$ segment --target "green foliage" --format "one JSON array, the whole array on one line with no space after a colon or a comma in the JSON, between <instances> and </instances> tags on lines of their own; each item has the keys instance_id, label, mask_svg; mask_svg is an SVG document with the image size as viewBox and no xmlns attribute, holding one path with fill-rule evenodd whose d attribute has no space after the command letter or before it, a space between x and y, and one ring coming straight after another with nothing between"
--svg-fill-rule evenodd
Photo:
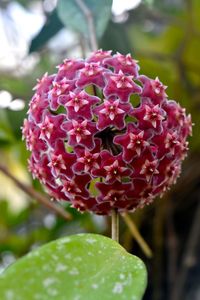
<instances>
[{"instance_id":1,"label":"green foliage","mask_svg":"<svg viewBox=\"0 0 200 300\"><path fill-rule=\"evenodd\" d=\"M113 51L114 52L118 52L117 51L124 54L131 52L132 48L130 40L129 40L126 28L123 24L117 24L110 21L108 25L107 29L104 34L101 40L100 41L100 47L101 47L106 50L108 49L108 50L112 49Z\"/></svg>"},{"instance_id":2,"label":"green foliage","mask_svg":"<svg viewBox=\"0 0 200 300\"><path fill-rule=\"evenodd\" d=\"M58 14L60 18L64 25L71 29L76 31L79 33L83 34L83 36L88 38L89 34L88 22L86 17L83 11L80 6L76 0L59 0L57 10L58 8ZM95 1L91 0L81 0L80 2L91 11L94 20L97 37L100 38L105 30L110 17L111 11L112 0L97 0Z\"/></svg>"},{"instance_id":3,"label":"green foliage","mask_svg":"<svg viewBox=\"0 0 200 300\"><path fill-rule=\"evenodd\" d=\"M132 299L139 300L142 298L146 285L146 270L142 261L138 258L129 254L116 242L103 236L91 234L78 234L80 235L69 236L50 243L32 252L8 268L3 274L0 279L0 300L9 300L11 299L20 300L26 299L33 300L37 299L46 300L54 299L61 300L65 299L70 300L80 299L78 300L107 300L114 299L123 300Z\"/></svg>"},{"instance_id":4,"label":"green foliage","mask_svg":"<svg viewBox=\"0 0 200 300\"><path fill-rule=\"evenodd\" d=\"M44 25L39 33L32 41L29 49L29 53L34 52L39 50L58 32L63 28L63 24L62 23L58 17L56 8L52 13L48 16L47 21Z\"/></svg>"},{"instance_id":5,"label":"green foliage","mask_svg":"<svg viewBox=\"0 0 200 300\"><path fill-rule=\"evenodd\" d=\"M15 139L8 119L5 110L0 110L0 145L8 144L12 143Z\"/></svg>"}]
</instances>

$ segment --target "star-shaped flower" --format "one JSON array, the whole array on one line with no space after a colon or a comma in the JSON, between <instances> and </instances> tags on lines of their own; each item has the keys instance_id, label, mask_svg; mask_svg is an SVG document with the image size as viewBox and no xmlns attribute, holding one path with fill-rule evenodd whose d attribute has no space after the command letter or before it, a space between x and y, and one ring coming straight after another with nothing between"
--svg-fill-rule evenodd
<instances>
[{"instance_id":1,"label":"star-shaped flower","mask_svg":"<svg viewBox=\"0 0 200 300\"><path fill-rule=\"evenodd\" d=\"M186 115L183 125L181 128L181 134L184 140L185 139L186 139L188 135L192 136L192 127L196 124L192 123L191 114L188 115Z\"/></svg>"},{"instance_id":2,"label":"star-shaped flower","mask_svg":"<svg viewBox=\"0 0 200 300\"><path fill-rule=\"evenodd\" d=\"M29 166L29 170L32 172L33 176L33 178L37 178L44 184L56 188L57 186L57 185L54 178L52 176L51 169L48 165L49 160L47 155L45 154L41 156L40 160L35 160L35 159L32 155L28 162Z\"/></svg>"},{"instance_id":3,"label":"star-shaped flower","mask_svg":"<svg viewBox=\"0 0 200 300\"><path fill-rule=\"evenodd\" d=\"M124 74L128 75L132 75L133 77L137 77L138 75L139 66L138 65L136 60L132 59L131 54L123 55L118 52L112 57L105 59L105 64L110 66L114 68L115 72L115 73L119 73L120 69Z\"/></svg>"},{"instance_id":4,"label":"star-shaped flower","mask_svg":"<svg viewBox=\"0 0 200 300\"><path fill-rule=\"evenodd\" d=\"M104 69L100 64L100 62L96 63L85 63L85 67L81 69L79 76L79 78L77 81L77 86L80 88L84 88L85 86L93 84L101 88L103 88L105 85L103 76L102 72Z\"/></svg>"},{"instance_id":5,"label":"star-shaped flower","mask_svg":"<svg viewBox=\"0 0 200 300\"><path fill-rule=\"evenodd\" d=\"M132 167L133 171L132 175L131 173L131 178L136 179L142 179L144 180L145 178L143 174L141 174L142 166L144 166L146 161L154 161L155 159L153 153L151 149L151 147L147 147L143 150L142 155L138 156L133 157L135 158L128 164Z\"/></svg>"},{"instance_id":6,"label":"star-shaped flower","mask_svg":"<svg viewBox=\"0 0 200 300\"><path fill-rule=\"evenodd\" d=\"M131 162L136 155L139 157L144 150L145 148L150 146L148 140L151 136L149 132L145 132L140 130L134 126L135 125L129 123L127 126L127 130L125 134L121 135L117 135L114 139L114 143L120 145L123 149L123 159L127 162Z\"/></svg>"},{"instance_id":7,"label":"star-shaped flower","mask_svg":"<svg viewBox=\"0 0 200 300\"><path fill-rule=\"evenodd\" d=\"M161 121L165 119L164 115L164 111L162 111L159 107L159 105L157 105L153 107L151 107L147 105L145 105L145 114L143 118L143 120L150 122L154 128L157 128L158 124Z\"/></svg>"},{"instance_id":8,"label":"star-shaped flower","mask_svg":"<svg viewBox=\"0 0 200 300\"><path fill-rule=\"evenodd\" d=\"M48 147L45 141L40 139L40 129L34 125L34 123L29 120L25 120L24 122L25 126L23 130L23 135L26 139L26 143L27 149L33 152L33 154L32 154L35 160L40 160L40 159L44 152L46 152Z\"/></svg>"},{"instance_id":9,"label":"star-shaped flower","mask_svg":"<svg viewBox=\"0 0 200 300\"><path fill-rule=\"evenodd\" d=\"M54 129L55 128L54 123L50 118L48 115L45 115L43 122L39 123L38 125L41 131L40 136L41 139L46 139L44 138L50 139L52 133Z\"/></svg>"},{"instance_id":10,"label":"star-shaped flower","mask_svg":"<svg viewBox=\"0 0 200 300\"><path fill-rule=\"evenodd\" d=\"M98 116L97 129L102 130L109 126L114 126L119 129L121 129L125 127L125 123L124 121L125 117L129 112L131 110L131 106L129 103L125 104L121 104L118 99L116 100L104 100L104 103L98 106L94 109L94 113Z\"/></svg>"},{"instance_id":11,"label":"star-shaped flower","mask_svg":"<svg viewBox=\"0 0 200 300\"><path fill-rule=\"evenodd\" d=\"M152 142L155 146L157 150L156 152L156 156L160 159L164 156L166 155L169 156L174 156L179 155L181 146L181 141L182 139L180 134L172 130L168 130L166 129L167 125L166 122L163 126L163 129L161 133L152 137Z\"/></svg>"},{"instance_id":12,"label":"star-shaped flower","mask_svg":"<svg viewBox=\"0 0 200 300\"><path fill-rule=\"evenodd\" d=\"M163 125L163 121L164 121L166 116L166 112L158 105L152 105L147 98L143 98L142 103L138 108L132 108L134 109L130 112L130 116L131 115L138 119L139 126L141 130L146 130L151 128L158 133L161 133Z\"/></svg>"},{"instance_id":13,"label":"star-shaped flower","mask_svg":"<svg viewBox=\"0 0 200 300\"><path fill-rule=\"evenodd\" d=\"M178 150L176 154L175 152L175 156L181 158L179 159L184 160L187 156L189 148L188 147L189 144L188 141L183 141L180 143L179 152Z\"/></svg>"},{"instance_id":14,"label":"star-shaped flower","mask_svg":"<svg viewBox=\"0 0 200 300\"><path fill-rule=\"evenodd\" d=\"M83 117L86 119L91 120L92 118L92 107L99 102L100 102L100 98L96 97L97 96L92 96L81 90L77 90L76 92L69 92L69 95L61 96L60 97L58 101L59 101L59 103L65 107L67 111L67 115L68 119L72 120L73 119L77 119L81 117Z\"/></svg>"},{"instance_id":15,"label":"star-shaped flower","mask_svg":"<svg viewBox=\"0 0 200 300\"><path fill-rule=\"evenodd\" d=\"M153 175L155 175L159 174L159 172L157 168L158 164L158 160L150 161L147 159L143 165L142 165L140 173L141 174L145 176L148 183L150 181Z\"/></svg>"},{"instance_id":16,"label":"star-shaped flower","mask_svg":"<svg viewBox=\"0 0 200 300\"><path fill-rule=\"evenodd\" d=\"M61 115L55 115L55 116L46 111L44 114L42 122L38 124L38 126L40 129L40 134L39 138L44 140L48 143L53 146L53 144L54 146L58 136L61 138L66 138L66 133L62 128L61 126L66 119L65 115L59 114Z\"/></svg>"},{"instance_id":17,"label":"star-shaped flower","mask_svg":"<svg viewBox=\"0 0 200 300\"><path fill-rule=\"evenodd\" d=\"M41 122L43 115L44 110L49 107L48 99L47 95L43 94L43 96L40 96L40 95L36 93L31 100L30 105L29 103L29 108L28 112L35 121L36 122L38 123Z\"/></svg>"},{"instance_id":18,"label":"star-shaped flower","mask_svg":"<svg viewBox=\"0 0 200 300\"><path fill-rule=\"evenodd\" d=\"M126 195L129 200L133 201L134 206L133 207L134 210L136 208L141 204L143 207L145 200L148 204L151 199L152 199L154 191L153 190L153 189L149 182L148 184L144 178L137 178L133 180L133 187L128 191Z\"/></svg>"},{"instance_id":19,"label":"star-shaped flower","mask_svg":"<svg viewBox=\"0 0 200 300\"><path fill-rule=\"evenodd\" d=\"M153 102L155 104L159 104L163 102L167 97L167 95L165 91L167 88L167 86L164 86L160 81L158 77L155 78L155 80L149 78L143 75L141 77L140 75L137 79L143 83L143 87L142 96L150 98Z\"/></svg>"},{"instance_id":20,"label":"star-shaped flower","mask_svg":"<svg viewBox=\"0 0 200 300\"><path fill-rule=\"evenodd\" d=\"M55 77L55 75L48 75L48 73L45 73L41 79L37 79L37 85L32 89L37 91L35 92L40 95L41 95L48 92L50 89L53 81Z\"/></svg>"},{"instance_id":21,"label":"star-shaped flower","mask_svg":"<svg viewBox=\"0 0 200 300\"><path fill-rule=\"evenodd\" d=\"M178 146L179 148L180 143L178 139L177 133L173 132L174 133L170 133L168 132L166 136L165 141L164 140L165 147L169 152L170 154L174 155L176 150L177 150Z\"/></svg>"},{"instance_id":22,"label":"star-shaped flower","mask_svg":"<svg viewBox=\"0 0 200 300\"><path fill-rule=\"evenodd\" d=\"M172 164L167 166L165 171L166 173L166 184L169 186L176 183L177 179L180 175L181 171L181 167L180 163L174 164L175 163L170 163Z\"/></svg>"},{"instance_id":23,"label":"star-shaped flower","mask_svg":"<svg viewBox=\"0 0 200 300\"><path fill-rule=\"evenodd\" d=\"M51 90L48 95L48 97L50 101L50 108L53 110L57 110L59 106L59 97L68 93L75 88L75 81L73 80L68 80L65 78L62 79L62 80L58 82L56 81L53 82L53 85Z\"/></svg>"},{"instance_id":24,"label":"star-shaped flower","mask_svg":"<svg viewBox=\"0 0 200 300\"><path fill-rule=\"evenodd\" d=\"M95 169L101 168L100 167L100 150L101 152L100 146L101 144L99 139L96 138L94 139L95 145L94 149L89 151L80 146L75 147L75 152L77 156L77 161L73 168L75 172L79 173L86 172L84 173L90 172Z\"/></svg>"},{"instance_id":25,"label":"star-shaped flower","mask_svg":"<svg viewBox=\"0 0 200 300\"><path fill-rule=\"evenodd\" d=\"M127 198L125 198L127 192L131 189L132 185L129 183L122 183L117 181L112 184L103 183L101 182L97 182L96 185L97 189L99 190L101 194L97 197L97 201L100 203L102 203L108 201L113 207L116 202L116 207L117 205L116 201L123 201Z\"/></svg>"},{"instance_id":26,"label":"star-shaped flower","mask_svg":"<svg viewBox=\"0 0 200 300\"><path fill-rule=\"evenodd\" d=\"M165 101L163 104L163 108L167 113L168 118L167 119L167 124L169 128L180 128L180 135L184 140L188 135L192 135L192 126L194 125L191 120L191 115L186 116L185 109L183 108L181 108L180 104L172 100L168 101Z\"/></svg>"},{"instance_id":27,"label":"star-shaped flower","mask_svg":"<svg viewBox=\"0 0 200 300\"><path fill-rule=\"evenodd\" d=\"M120 98L121 102L128 102L129 98L130 95L136 93L141 93L141 87L136 84L133 80L133 76L128 76L126 75L120 70L118 74L109 73L105 73L104 75L106 79L106 85L104 89L104 95L107 97L114 95L118 96Z\"/></svg>"},{"instance_id":28,"label":"star-shaped flower","mask_svg":"<svg viewBox=\"0 0 200 300\"><path fill-rule=\"evenodd\" d=\"M94 141L93 137L94 135L97 131L96 126L94 122L89 122L86 120L81 121L83 120L75 121L77 120L71 120L73 121L68 121L63 124L62 128L67 131L68 137L69 137L68 144L71 146L75 146L79 144L85 146L89 149L92 150L94 147Z\"/></svg>"},{"instance_id":29,"label":"star-shaped flower","mask_svg":"<svg viewBox=\"0 0 200 300\"><path fill-rule=\"evenodd\" d=\"M30 172L31 172L34 179L36 178L44 184L45 184L48 177L47 178L48 174L49 173L51 174L51 172L49 172L48 171L48 166L46 169L47 164L46 164L45 167L43 166L44 164L40 162L42 161L36 161L34 157L32 156L31 156L28 161L28 168ZM46 159L46 163L48 162L48 160L47 156L43 156L43 160L42 158L43 162L45 157ZM49 170L50 171L50 168Z\"/></svg>"},{"instance_id":30,"label":"star-shaped flower","mask_svg":"<svg viewBox=\"0 0 200 300\"><path fill-rule=\"evenodd\" d=\"M78 70L84 67L84 62L81 60L69 59L65 59L61 65L57 66L58 69L57 80L60 80L64 78L69 79L74 79Z\"/></svg>"},{"instance_id":31,"label":"star-shaped flower","mask_svg":"<svg viewBox=\"0 0 200 300\"><path fill-rule=\"evenodd\" d=\"M74 199L76 195L77 196L80 196L84 198L88 198L89 197L89 193L86 187L89 183L91 179L91 177L87 174L83 175L75 175L73 179L70 179L70 180L64 177L61 178L61 180L63 185L62 192L70 199Z\"/></svg>"},{"instance_id":32,"label":"star-shaped flower","mask_svg":"<svg viewBox=\"0 0 200 300\"><path fill-rule=\"evenodd\" d=\"M71 207L76 208L79 212L83 212L87 210L93 210L97 203L96 199L93 197L92 197L85 199L83 197L79 196L75 196L71 201Z\"/></svg>"},{"instance_id":33,"label":"star-shaped flower","mask_svg":"<svg viewBox=\"0 0 200 300\"><path fill-rule=\"evenodd\" d=\"M92 55L89 56L87 60L88 63L94 62L95 63L101 62L105 60L107 58L111 57L112 50L104 51L102 49L98 49L98 50L93 52Z\"/></svg>"},{"instance_id":34,"label":"star-shaped flower","mask_svg":"<svg viewBox=\"0 0 200 300\"><path fill-rule=\"evenodd\" d=\"M73 176L72 166L76 161L76 156L74 153L70 153L66 152L65 148L64 141L60 139L56 143L54 150L52 149L50 150L49 155L49 161L48 166L51 168L53 176L56 178L61 175L61 174L66 176L68 178L72 178Z\"/></svg>"},{"instance_id":35,"label":"star-shaped flower","mask_svg":"<svg viewBox=\"0 0 200 300\"><path fill-rule=\"evenodd\" d=\"M129 168L125 166L124 162L123 162L121 154L120 154L116 156L111 155L109 151L105 150L103 150L100 155L101 157L101 167L92 171L93 176L98 177L104 177L106 181L106 182L111 183L118 181L120 182L122 178L124 178L131 175L133 173L132 172Z\"/></svg>"}]
</instances>

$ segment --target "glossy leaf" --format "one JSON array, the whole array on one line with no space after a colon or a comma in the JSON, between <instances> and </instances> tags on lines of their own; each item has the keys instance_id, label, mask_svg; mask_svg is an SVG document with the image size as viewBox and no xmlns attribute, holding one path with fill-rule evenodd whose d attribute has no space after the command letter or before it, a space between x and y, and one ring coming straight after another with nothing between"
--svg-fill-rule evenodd
<instances>
[{"instance_id":1,"label":"glossy leaf","mask_svg":"<svg viewBox=\"0 0 200 300\"><path fill-rule=\"evenodd\" d=\"M8 268L0 278L0 299L3 300L49 300L53 299L60 300L93 300L128 299L141 300L146 286L146 270L142 261L138 258L128 253L116 242L104 236L92 234L80 234L63 238L50 243L32 252Z\"/></svg>"},{"instance_id":2,"label":"glossy leaf","mask_svg":"<svg viewBox=\"0 0 200 300\"><path fill-rule=\"evenodd\" d=\"M59 0L57 8L59 16L64 25L71 29L83 34L85 37L89 37L89 33L87 20L82 10L75 0ZM81 0L84 6L88 8L91 12L94 20L97 37L100 38L104 32L110 17L111 12L112 0Z\"/></svg>"}]
</instances>

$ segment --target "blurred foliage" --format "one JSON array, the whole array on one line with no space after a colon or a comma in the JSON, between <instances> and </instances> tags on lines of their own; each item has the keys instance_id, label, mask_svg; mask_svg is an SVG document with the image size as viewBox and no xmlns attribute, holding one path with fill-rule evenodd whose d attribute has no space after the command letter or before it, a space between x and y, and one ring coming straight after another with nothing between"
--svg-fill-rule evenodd
<instances>
[{"instance_id":1,"label":"blurred foliage","mask_svg":"<svg viewBox=\"0 0 200 300\"><path fill-rule=\"evenodd\" d=\"M29 53L34 52L40 50L44 46L46 42L48 42L50 38L51 38L56 34L64 27L58 16L57 11L58 10L54 10L53 12L48 15L48 20L42 28L38 35L32 40L29 50Z\"/></svg>"},{"instance_id":2,"label":"blurred foliage","mask_svg":"<svg viewBox=\"0 0 200 300\"><path fill-rule=\"evenodd\" d=\"M58 14L60 18L64 25L77 32L83 34L84 38L88 38L90 32L88 22L85 15L88 11L84 12L84 7L89 7L90 10L93 16L93 20L97 37L101 37L105 30L111 14L111 10L112 0L103 0L99 1L87 0L83 1L84 5L82 8L76 1L70 0L58 0L57 8Z\"/></svg>"},{"instance_id":3,"label":"blurred foliage","mask_svg":"<svg viewBox=\"0 0 200 300\"><path fill-rule=\"evenodd\" d=\"M163 83L168 86L167 91L170 99L176 99L190 113L195 124L190 144L189 156L184 163L182 175L174 187L162 200L158 199L150 206L134 214L133 218L154 253L153 259L147 259L133 239L125 224L121 220L121 243L130 251L142 258L148 267L149 277L149 285L144 299L159 300L179 300L198 299L198 291L200 283L200 241L195 225L196 219L200 217L199 208L200 182L200 122L200 62L199 58L200 46L200 0L160 0L149 1L145 0L138 7L121 16L118 23L116 17L110 21L104 34L99 43L103 49L110 49L124 53L130 52L139 62L141 67L141 72L152 78L158 76ZM110 235L110 219L94 216L88 213L82 214L75 211L65 203L61 205L73 214L73 220L68 222L57 216L52 212L38 204L35 199L31 199L17 188L12 186L9 180L1 173L0 182L0 248L1 268L5 267L19 257L36 247L49 241L65 235L81 232L93 232ZM27 170L27 159L28 155L24 143L21 139L21 128L28 106L28 102L32 95L32 88L35 84L36 78L41 77L46 71L54 73L54 68L64 57L72 56L74 51L81 53L85 48L79 36L74 36L74 45L69 42L66 33L66 47L65 51L49 47L49 43L62 27L61 23L55 11L50 14L46 14L47 18L44 26L38 35L33 39L29 49L37 58L34 68L21 75L15 75L15 72L0 70L0 90L7 90L15 97L26 100L26 108L21 111L12 111L8 109L0 109L0 153L1 161L6 163L11 172L25 182L32 183L35 189L42 191L42 188L37 181L32 182ZM29 1L20 1L28 7ZM177 297L177 293L182 296Z\"/></svg>"}]
</instances>

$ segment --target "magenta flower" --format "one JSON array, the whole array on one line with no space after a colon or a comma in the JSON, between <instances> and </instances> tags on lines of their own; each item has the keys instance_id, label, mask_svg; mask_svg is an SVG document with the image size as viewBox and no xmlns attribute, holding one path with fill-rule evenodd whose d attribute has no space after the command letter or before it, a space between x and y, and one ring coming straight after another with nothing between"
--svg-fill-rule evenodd
<instances>
[{"instance_id":1,"label":"magenta flower","mask_svg":"<svg viewBox=\"0 0 200 300\"><path fill-rule=\"evenodd\" d=\"M109 214L114 207L120 211L134 210L152 202L157 195L161 196L171 185L175 183L181 171L181 163L187 154L188 148L187 137L192 134L192 125L191 118L179 104L172 100L167 99L166 88L158 78L151 79L143 75L139 75L139 66L130 54L124 55L118 53L112 56L111 51L98 50L90 55L87 60L79 60L67 59L59 65L57 74L51 75L45 74L35 87L35 93L30 103L28 118L24 121L23 132L27 147L31 152L29 163L30 172L45 185L50 195L58 200L70 201L71 205L81 211L88 210L98 214ZM133 104L131 96L136 94L141 102L136 108Z\"/></svg>"},{"instance_id":2,"label":"magenta flower","mask_svg":"<svg viewBox=\"0 0 200 300\"><path fill-rule=\"evenodd\" d=\"M63 105L66 109L67 117L69 120L78 119L79 117L86 116L87 121L88 119L92 120L92 112L91 107L95 104L99 102L99 98L94 96L88 95L85 91L79 90L75 91L77 92L72 92L70 91L68 95L64 95L61 97L59 97L59 101L60 105Z\"/></svg>"}]
</instances>

